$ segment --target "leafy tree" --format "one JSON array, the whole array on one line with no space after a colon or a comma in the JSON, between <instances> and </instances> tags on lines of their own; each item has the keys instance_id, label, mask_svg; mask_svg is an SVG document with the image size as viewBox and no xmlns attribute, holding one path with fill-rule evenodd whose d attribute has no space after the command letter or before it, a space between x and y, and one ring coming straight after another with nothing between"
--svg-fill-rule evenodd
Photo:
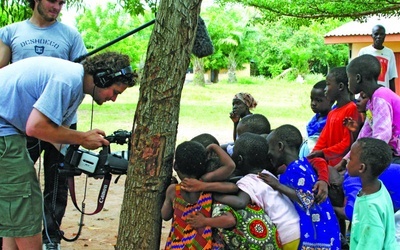
<instances>
[{"instance_id":1,"label":"leafy tree","mask_svg":"<svg viewBox=\"0 0 400 250\"><path fill-rule=\"evenodd\" d=\"M118 5L109 2L106 7L96 6L93 10L85 9L83 14L79 15L77 18L77 26L83 38L88 50L96 49L126 33L148 22L153 19L153 15L147 11L140 15L132 17ZM134 64L139 67L140 63L146 52L149 38L151 33L152 27L149 27L134 34L114 44L107 49L121 52L129 55Z\"/></svg>"},{"instance_id":2,"label":"leafy tree","mask_svg":"<svg viewBox=\"0 0 400 250\"><path fill-rule=\"evenodd\" d=\"M221 7L213 5L209 7L202 13L202 17L205 19L209 33L214 45L215 50L213 55L206 57L204 64L206 69L217 70L225 68L228 68L230 77L230 82L236 82L235 73L236 68L243 68L243 64L249 62L252 48L248 47L246 41L253 30L251 28L249 22L249 14L236 6L227 6Z\"/></svg>"},{"instance_id":3,"label":"leafy tree","mask_svg":"<svg viewBox=\"0 0 400 250\"><path fill-rule=\"evenodd\" d=\"M259 29L262 34L258 36L258 45L255 50L254 61L257 63L259 72L263 75L273 77L279 75L282 71L290 68L294 69L295 76L311 72L318 73L325 73L330 66L344 65L348 59L348 50L347 46L342 44L332 45L328 45L324 44L323 36L321 35L340 25L341 21L328 19L324 22L310 21L310 24L294 28L283 20L272 23L266 23Z\"/></svg>"},{"instance_id":4,"label":"leafy tree","mask_svg":"<svg viewBox=\"0 0 400 250\"><path fill-rule=\"evenodd\" d=\"M300 21L307 19L343 18L363 18L368 15L376 14L387 15L399 15L400 2L388 0L376 0L364 1L358 0L354 1L348 0L343 1L327 0L301 0L287 1L283 2L279 0L217 0L215 1L222 4L231 3L236 3L256 8L263 14L263 18L270 21L275 21L282 17L293 17Z\"/></svg>"}]
</instances>

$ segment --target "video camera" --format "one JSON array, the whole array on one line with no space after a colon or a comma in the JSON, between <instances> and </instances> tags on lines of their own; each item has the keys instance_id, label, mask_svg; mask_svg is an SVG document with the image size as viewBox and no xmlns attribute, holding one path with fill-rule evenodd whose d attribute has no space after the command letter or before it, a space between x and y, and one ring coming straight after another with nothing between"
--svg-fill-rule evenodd
<instances>
[{"instance_id":1,"label":"video camera","mask_svg":"<svg viewBox=\"0 0 400 250\"><path fill-rule=\"evenodd\" d=\"M104 138L110 142L122 145L128 144L128 150L111 153L110 150L110 146L103 146L102 150L98 154L90 151L79 148L79 145L71 145L67 148L63 163L59 164L59 173L68 176L77 176L84 173L91 177L100 178L109 173L121 175L127 173L128 164L130 148L130 141L132 133L125 130L118 130L109 135Z\"/></svg>"}]
</instances>

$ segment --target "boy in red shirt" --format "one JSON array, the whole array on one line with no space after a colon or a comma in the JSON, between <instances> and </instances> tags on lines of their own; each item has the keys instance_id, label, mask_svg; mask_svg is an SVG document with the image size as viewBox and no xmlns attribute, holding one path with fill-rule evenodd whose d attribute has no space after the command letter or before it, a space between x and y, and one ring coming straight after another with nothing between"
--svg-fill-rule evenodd
<instances>
[{"instance_id":1,"label":"boy in red shirt","mask_svg":"<svg viewBox=\"0 0 400 250\"><path fill-rule=\"evenodd\" d=\"M340 162L344 155L346 155L349 150L351 145L354 141L353 135L347 127L343 123L344 118L349 117L356 121L359 121L359 114L356 105L350 98L351 94L348 88L348 80L346 72L346 67L337 67L331 69L326 78L326 95L328 99L336 103L336 107L329 112L326 124L321 133L312 152L307 157L312 165L316 168L318 172L319 180L322 180L329 184L329 172L331 171L328 166L334 166ZM341 183L334 183L337 185L341 187ZM332 203L334 202L333 197L331 197Z\"/></svg>"}]
</instances>

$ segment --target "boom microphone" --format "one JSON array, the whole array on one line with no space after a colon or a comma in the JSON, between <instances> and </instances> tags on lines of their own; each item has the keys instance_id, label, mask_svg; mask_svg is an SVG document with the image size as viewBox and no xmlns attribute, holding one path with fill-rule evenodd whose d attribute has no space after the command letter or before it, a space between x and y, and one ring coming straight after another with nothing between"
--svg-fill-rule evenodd
<instances>
[{"instance_id":1,"label":"boom microphone","mask_svg":"<svg viewBox=\"0 0 400 250\"><path fill-rule=\"evenodd\" d=\"M210 37L207 30L204 20L199 16L198 21L198 23L196 35L194 43L192 50L192 52L196 57L201 58L207 56L208 56L214 53L214 47Z\"/></svg>"},{"instance_id":2,"label":"boom microphone","mask_svg":"<svg viewBox=\"0 0 400 250\"><path fill-rule=\"evenodd\" d=\"M199 15L198 21L198 25L195 39L194 44L192 49L192 53L196 56L200 58L210 55L214 53L214 48L203 19ZM74 60L74 62L82 62L85 58L94 54L116 43L137 32L154 24L155 22L155 18L139 27L129 32L128 32L121 36L93 50L86 54L82 55Z\"/></svg>"}]
</instances>

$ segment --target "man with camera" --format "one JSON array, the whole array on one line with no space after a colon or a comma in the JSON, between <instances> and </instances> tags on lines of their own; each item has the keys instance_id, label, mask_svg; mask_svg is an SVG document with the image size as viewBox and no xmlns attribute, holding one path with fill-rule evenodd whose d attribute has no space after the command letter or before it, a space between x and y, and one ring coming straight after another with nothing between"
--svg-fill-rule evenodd
<instances>
[{"instance_id":1,"label":"man with camera","mask_svg":"<svg viewBox=\"0 0 400 250\"><path fill-rule=\"evenodd\" d=\"M34 165L26 149L26 137L31 136L57 145L62 144L78 144L88 149L94 149L110 143L104 138L104 131L96 129L85 132L73 130L69 128L80 104L86 93L90 95L96 103L100 105L108 100L114 101L126 88L134 85L137 74L133 72L127 55L111 52L107 52L87 58L82 64L75 63L61 59L49 57L33 57L21 60L0 69L0 80L2 84L2 98L0 98L0 159L0 220L0 237L3 237L3 248L8 249L42 249L42 239L41 235L43 214L43 207L42 196Z\"/></svg>"}]
</instances>

